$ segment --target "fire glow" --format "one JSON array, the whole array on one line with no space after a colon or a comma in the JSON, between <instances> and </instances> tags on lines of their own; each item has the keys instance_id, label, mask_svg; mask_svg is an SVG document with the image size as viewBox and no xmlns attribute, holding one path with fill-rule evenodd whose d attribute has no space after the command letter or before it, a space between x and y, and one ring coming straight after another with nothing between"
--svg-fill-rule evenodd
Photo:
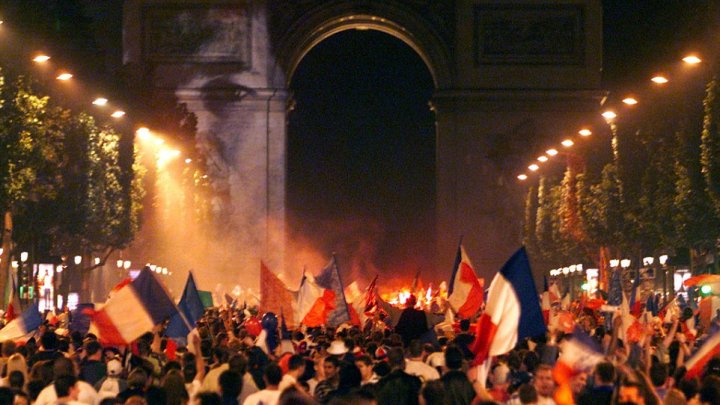
<instances>
[{"instance_id":1,"label":"fire glow","mask_svg":"<svg viewBox=\"0 0 720 405\"><path fill-rule=\"evenodd\" d=\"M415 308L420 309L431 309L432 305L436 304L441 307L441 303L447 299L446 283L442 282L439 288L434 288L430 284L427 289L419 288L415 294L417 300ZM382 299L391 305L404 308L410 296L413 295L411 287L404 287L394 291L381 294Z\"/></svg>"}]
</instances>

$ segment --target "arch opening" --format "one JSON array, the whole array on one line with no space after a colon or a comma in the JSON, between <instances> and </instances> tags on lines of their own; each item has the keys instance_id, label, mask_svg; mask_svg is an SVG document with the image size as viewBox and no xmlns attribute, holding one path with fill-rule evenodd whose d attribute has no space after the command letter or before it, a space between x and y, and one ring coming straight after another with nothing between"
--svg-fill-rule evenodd
<instances>
[{"instance_id":1,"label":"arch opening","mask_svg":"<svg viewBox=\"0 0 720 405\"><path fill-rule=\"evenodd\" d=\"M435 240L435 136L434 116L429 104L436 82L429 66L417 49L388 31L369 26L349 24L335 31L326 30L295 64L289 86L294 98L294 108L288 115L287 220L291 242L289 264L295 259L315 268L324 263L311 262L299 252L313 251L324 256L337 251L344 274L351 274L352 279L369 281L376 271L386 275L397 274L397 284L409 282L417 271L423 272L423 278L433 280Z\"/></svg>"}]
</instances>

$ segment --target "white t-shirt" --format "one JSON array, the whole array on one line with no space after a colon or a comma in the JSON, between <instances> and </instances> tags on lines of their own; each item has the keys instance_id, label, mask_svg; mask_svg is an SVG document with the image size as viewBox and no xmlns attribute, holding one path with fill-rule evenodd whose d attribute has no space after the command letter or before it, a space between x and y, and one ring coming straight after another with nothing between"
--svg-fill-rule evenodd
<instances>
[{"instance_id":1,"label":"white t-shirt","mask_svg":"<svg viewBox=\"0 0 720 405\"><path fill-rule=\"evenodd\" d=\"M288 373L286 373L282 378L278 386L278 391L281 392L285 390L287 388L293 385L297 382L297 379L293 376Z\"/></svg>"},{"instance_id":2,"label":"white t-shirt","mask_svg":"<svg viewBox=\"0 0 720 405\"><path fill-rule=\"evenodd\" d=\"M100 398L95 389L88 383L79 379L77 382L77 386L79 390L78 401L87 405L96 405L100 403ZM53 405L57 400L57 396L53 382L51 383L40 392L34 404L35 405Z\"/></svg>"},{"instance_id":3,"label":"white t-shirt","mask_svg":"<svg viewBox=\"0 0 720 405\"><path fill-rule=\"evenodd\" d=\"M243 403L243 405L277 405L281 391L279 390L272 390L264 389L248 396Z\"/></svg>"},{"instance_id":4,"label":"white t-shirt","mask_svg":"<svg viewBox=\"0 0 720 405\"><path fill-rule=\"evenodd\" d=\"M421 361L407 360L404 372L418 377L424 382L440 379L440 376L437 370Z\"/></svg>"}]
</instances>

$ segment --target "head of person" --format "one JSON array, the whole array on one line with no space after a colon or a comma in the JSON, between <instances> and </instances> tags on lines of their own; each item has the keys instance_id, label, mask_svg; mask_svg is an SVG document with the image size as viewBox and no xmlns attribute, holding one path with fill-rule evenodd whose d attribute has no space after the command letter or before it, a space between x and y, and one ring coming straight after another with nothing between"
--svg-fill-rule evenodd
<instances>
[{"instance_id":1,"label":"head of person","mask_svg":"<svg viewBox=\"0 0 720 405\"><path fill-rule=\"evenodd\" d=\"M443 405L447 404L447 399L444 384L439 380L433 380L426 382L420 392L419 401L420 405Z\"/></svg>"},{"instance_id":2,"label":"head of person","mask_svg":"<svg viewBox=\"0 0 720 405\"><path fill-rule=\"evenodd\" d=\"M526 383L521 385L518 389L518 396L521 404L525 405L526 404L538 404L538 394L535 386Z\"/></svg>"},{"instance_id":3,"label":"head of person","mask_svg":"<svg viewBox=\"0 0 720 405\"><path fill-rule=\"evenodd\" d=\"M445 366L450 370L461 370L463 363L463 354L461 350L457 346L453 345L448 345L445 350Z\"/></svg>"},{"instance_id":4,"label":"head of person","mask_svg":"<svg viewBox=\"0 0 720 405\"><path fill-rule=\"evenodd\" d=\"M77 401L79 390L77 387L77 378L72 375L63 375L55 378L54 382L53 384L58 398L69 398Z\"/></svg>"},{"instance_id":5,"label":"head of person","mask_svg":"<svg viewBox=\"0 0 720 405\"><path fill-rule=\"evenodd\" d=\"M167 395L167 405L179 405L186 404L189 399L189 395L186 389L184 378L181 372L174 369L167 372L163 379L162 386Z\"/></svg>"},{"instance_id":6,"label":"head of person","mask_svg":"<svg viewBox=\"0 0 720 405\"><path fill-rule=\"evenodd\" d=\"M405 359L403 349L400 347L393 347L388 350L387 356L387 360L389 365L392 370L397 370L395 369L404 370L405 368Z\"/></svg>"},{"instance_id":7,"label":"head of person","mask_svg":"<svg viewBox=\"0 0 720 405\"><path fill-rule=\"evenodd\" d=\"M8 358L13 354L16 352L17 348L16 344L13 340L7 340L2 343L2 357Z\"/></svg>"},{"instance_id":8,"label":"head of person","mask_svg":"<svg viewBox=\"0 0 720 405\"><path fill-rule=\"evenodd\" d=\"M145 389L145 388L148 383L149 378L147 373L142 367L137 367L131 371L128 377L127 383L129 388L141 389Z\"/></svg>"},{"instance_id":9,"label":"head of person","mask_svg":"<svg viewBox=\"0 0 720 405\"><path fill-rule=\"evenodd\" d=\"M667 364L657 362L652 364L649 370L649 376L652 383L654 387L659 387L663 386L666 382L668 377L668 368Z\"/></svg>"},{"instance_id":10,"label":"head of person","mask_svg":"<svg viewBox=\"0 0 720 405\"><path fill-rule=\"evenodd\" d=\"M94 340L89 340L84 346L85 353L88 359L95 360L101 360L103 354L102 351L102 347L98 341Z\"/></svg>"},{"instance_id":11,"label":"head of person","mask_svg":"<svg viewBox=\"0 0 720 405\"><path fill-rule=\"evenodd\" d=\"M358 367L353 363L345 363L340 367L339 374L339 387L349 389L360 387L362 379L360 371Z\"/></svg>"},{"instance_id":12,"label":"head of person","mask_svg":"<svg viewBox=\"0 0 720 405\"><path fill-rule=\"evenodd\" d=\"M626 381L619 386L618 393L617 401L618 405L645 405L645 391L644 386L636 382Z\"/></svg>"},{"instance_id":13,"label":"head of person","mask_svg":"<svg viewBox=\"0 0 720 405\"><path fill-rule=\"evenodd\" d=\"M555 384L554 380L552 376L552 367L546 364L542 364L535 370L534 379L534 385L536 389L539 396L544 397L552 397L554 393L555 389Z\"/></svg>"},{"instance_id":14,"label":"head of person","mask_svg":"<svg viewBox=\"0 0 720 405\"><path fill-rule=\"evenodd\" d=\"M263 378L265 382L268 387L272 386L277 387L280 383L282 379L282 370L280 366L275 362L271 362L266 366L263 374Z\"/></svg>"},{"instance_id":15,"label":"head of person","mask_svg":"<svg viewBox=\"0 0 720 405\"><path fill-rule=\"evenodd\" d=\"M373 374L373 363L371 358L367 355L363 355L356 358L355 363L359 370L363 381L367 381L371 379Z\"/></svg>"},{"instance_id":16,"label":"head of person","mask_svg":"<svg viewBox=\"0 0 720 405\"><path fill-rule=\"evenodd\" d=\"M41 343L43 350L55 350L56 348L57 342L57 338L55 334L56 333L49 332L45 332L41 337Z\"/></svg>"},{"instance_id":17,"label":"head of person","mask_svg":"<svg viewBox=\"0 0 720 405\"><path fill-rule=\"evenodd\" d=\"M293 354L288 360L288 369L298 375L304 374L305 370L306 363L305 359L302 355L298 354Z\"/></svg>"},{"instance_id":18,"label":"head of person","mask_svg":"<svg viewBox=\"0 0 720 405\"><path fill-rule=\"evenodd\" d=\"M417 299L415 295L411 294L410 294L406 301L406 307L409 308L414 308L417 302Z\"/></svg>"},{"instance_id":19,"label":"head of person","mask_svg":"<svg viewBox=\"0 0 720 405\"><path fill-rule=\"evenodd\" d=\"M596 365L594 372L594 381L596 386L608 385L612 385L616 378L616 372L615 367L612 363L608 362L601 362Z\"/></svg>"},{"instance_id":20,"label":"head of person","mask_svg":"<svg viewBox=\"0 0 720 405\"><path fill-rule=\"evenodd\" d=\"M201 392L196 395L193 402L193 405L221 405L222 401L221 397L215 392L205 391L206 392Z\"/></svg>"},{"instance_id":21,"label":"head of person","mask_svg":"<svg viewBox=\"0 0 720 405\"><path fill-rule=\"evenodd\" d=\"M509 384L509 375L510 371L508 367L503 363L499 363L493 368L489 378L493 386L493 388L498 389L506 390Z\"/></svg>"},{"instance_id":22,"label":"head of person","mask_svg":"<svg viewBox=\"0 0 720 405\"><path fill-rule=\"evenodd\" d=\"M228 369L237 373L243 376L247 370L248 364L248 359L243 353L238 353L231 356L228 361Z\"/></svg>"},{"instance_id":23,"label":"head of person","mask_svg":"<svg viewBox=\"0 0 720 405\"><path fill-rule=\"evenodd\" d=\"M335 356L327 356L323 362L323 373L326 379L330 380L334 380L338 377L340 362L339 358Z\"/></svg>"},{"instance_id":24,"label":"head of person","mask_svg":"<svg viewBox=\"0 0 720 405\"><path fill-rule=\"evenodd\" d=\"M422 357L424 348L422 343L419 339L415 339L410 342L408 349L409 358L413 359L417 359Z\"/></svg>"},{"instance_id":25,"label":"head of person","mask_svg":"<svg viewBox=\"0 0 720 405\"><path fill-rule=\"evenodd\" d=\"M462 319L459 323L460 330L463 332L468 332L471 324L469 319Z\"/></svg>"},{"instance_id":26,"label":"head of person","mask_svg":"<svg viewBox=\"0 0 720 405\"><path fill-rule=\"evenodd\" d=\"M586 372L579 372L572 377L570 381L571 391L572 389L573 394L577 395L581 393L585 389L587 385L587 378L588 376Z\"/></svg>"},{"instance_id":27,"label":"head of person","mask_svg":"<svg viewBox=\"0 0 720 405\"><path fill-rule=\"evenodd\" d=\"M234 371L226 370L220 374L219 380L218 380L222 397L227 398L234 398L238 397L241 391L242 387L242 376Z\"/></svg>"},{"instance_id":28,"label":"head of person","mask_svg":"<svg viewBox=\"0 0 720 405\"><path fill-rule=\"evenodd\" d=\"M73 361L71 359L64 357L60 357L55 359L53 363L53 374L56 379L59 376L63 376L68 375L77 377L77 375Z\"/></svg>"}]
</instances>

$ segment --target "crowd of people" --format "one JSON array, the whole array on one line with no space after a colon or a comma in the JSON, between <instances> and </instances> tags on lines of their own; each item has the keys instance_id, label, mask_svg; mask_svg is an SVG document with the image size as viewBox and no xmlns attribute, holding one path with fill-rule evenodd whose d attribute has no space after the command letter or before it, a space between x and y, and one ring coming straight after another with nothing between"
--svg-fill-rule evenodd
<instances>
[{"instance_id":1,"label":"crowd of people","mask_svg":"<svg viewBox=\"0 0 720 405\"><path fill-rule=\"evenodd\" d=\"M494 358L486 370L473 366L474 329L469 320L460 320L454 329L428 335L410 302L396 329L373 321L364 328L343 325L338 328L301 328L279 331L276 345L261 342L245 325L251 314L247 309L208 308L185 345L164 338L162 324L125 347L103 346L92 333L68 332L46 322L30 340L21 344L11 341L2 342L0 362L0 404L173 405L375 404L386 405L423 404L431 405L470 404L555 404L560 388L553 372L570 334L552 328L547 335L523 340L509 353ZM604 359L588 369L574 372L569 383L571 397L563 403L590 404L720 404L720 357L712 358L698 377L686 378L685 362L720 321L716 319L712 328L691 337L682 331L680 317L674 316L667 323L659 322L638 341L626 342L619 338L620 317L606 325L600 314L576 313L576 322L603 350Z\"/></svg>"}]
</instances>

